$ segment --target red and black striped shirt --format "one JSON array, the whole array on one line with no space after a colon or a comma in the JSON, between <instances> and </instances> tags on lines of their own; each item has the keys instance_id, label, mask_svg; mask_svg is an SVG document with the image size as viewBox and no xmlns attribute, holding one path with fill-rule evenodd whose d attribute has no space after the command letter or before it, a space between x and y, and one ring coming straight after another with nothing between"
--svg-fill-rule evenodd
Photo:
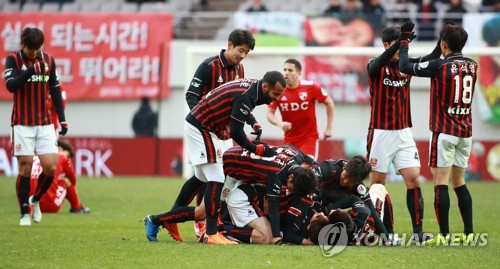
<instances>
[{"instance_id":1,"label":"red and black striped shirt","mask_svg":"<svg viewBox=\"0 0 500 269\"><path fill-rule=\"evenodd\" d=\"M52 123L51 116L51 105L50 92L55 88L59 90L59 82L56 73L56 68L54 58L47 53L39 51L34 59L27 57L22 50L6 57L6 69L4 73L4 77L6 85L9 91L13 93L13 98L14 104L11 119L11 126L17 125L34 126L47 125ZM44 74L35 74L33 66L38 62L48 64L49 70ZM21 82L18 77L23 77Z\"/></svg>"},{"instance_id":2,"label":"red and black striped shirt","mask_svg":"<svg viewBox=\"0 0 500 269\"><path fill-rule=\"evenodd\" d=\"M195 126L200 126L214 133L220 140L226 140L230 138L230 134L229 127L232 118L243 123L256 123L255 118L251 113L256 105L264 104L266 102L262 94L262 81L254 79L242 79L229 82L209 92L189 113L186 120Z\"/></svg>"},{"instance_id":3,"label":"red and black striped shirt","mask_svg":"<svg viewBox=\"0 0 500 269\"><path fill-rule=\"evenodd\" d=\"M242 64L230 65L225 56L224 55L225 50L221 50L220 54L208 58L199 65L197 69L186 93L186 100L191 111L194 107L207 93L225 83L239 79L244 78L244 69Z\"/></svg>"},{"instance_id":4,"label":"red and black striped shirt","mask_svg":"<svg viewBox=\"0 0 500 269\"><path fill-rule=\"evenodd\" d=\"M369 129L398 130L412 127L410 103L410 84L411 76L401 73L398 67L398 63L390 62L378 70L375 75L369 76L371 113Z\"/></svg>"},{"instance_id":5,"label":"red and black striped shirt","mask_svg":"<svg viewBox=\"0 0 500 269\"><path fill-rule=\"evenodd\" d=\"M294 147L288 145L276 149L278 153L275 157L265 158L256 155L249 151L239 146L232 147L223 153L223 165L225 175L229 176L248 184L260 184L267 185L269 175L274 174L280 174L279 179L282 180L288 178L288 168L295 164L302 164L305 155Z\"/></svg>"},{"instance_id":6,"label":"red and black striped shirt","mask_svg":"<svg viewBox=\"0 0 500 269\"><path fill-rule=\"evenodd\" d=\"M429 127L431 132L442 133L459 137L472 137L472 110L471 106L477 77L478 64L473 60L462 55L462 53L451 53L442 59L438 59L417 64L408 64L404 65L405 71L418 76L427 77L431 77L430 114ZM401 45L401 53L405 52L407 54L408 49L407 45Z\"/></svg>"}]
</instances>

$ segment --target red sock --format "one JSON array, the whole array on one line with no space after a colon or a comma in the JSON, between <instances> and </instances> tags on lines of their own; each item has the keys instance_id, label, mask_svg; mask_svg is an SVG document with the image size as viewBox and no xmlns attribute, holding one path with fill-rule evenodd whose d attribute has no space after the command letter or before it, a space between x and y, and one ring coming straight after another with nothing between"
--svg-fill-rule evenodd
<instances>
[{"instance_id":1,"label":"red sock","mask_svg":"<svg viewBox=\"0 0 500 269\"><path fill-rule=\"evenodd\" d=\"M71 208L76 209L81 209L82 206L78 198L75 186L73 185L72 185L67 188L66 200L67 199L71 205Z\"/></svg>"}]
</instances>

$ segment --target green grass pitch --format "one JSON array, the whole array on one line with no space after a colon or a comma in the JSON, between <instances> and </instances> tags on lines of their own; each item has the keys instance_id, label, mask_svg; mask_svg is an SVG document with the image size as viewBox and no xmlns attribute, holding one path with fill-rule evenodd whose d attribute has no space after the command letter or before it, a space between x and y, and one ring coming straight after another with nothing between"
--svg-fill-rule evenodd
<instances>
[{"instance_id":1,"label":"green grass pitch","mask_svg":"<svg viewBox=\"0 0 500 269\"><path fill-rule=\"evenodd\" d=\"M80 178L77 186L82 203L91 208L92 212L88 215L68 213L69 207L67 201L58 214L44 214L42 223L27 227L19 227L19 213L15 193L15 178L0 177L0 268L210 268L386 268L497 268L495 260L500 252L500 217L497 205L500 184L490 182L468 183L473 199L475 231L488 233L488 245L483 247L418 247L349 247L337 255L327 258L322 255L319 246L265 246L241 244L236 246L215 246L196 243L192 222L179 224L185 243L174 242L163 229L159 232L159 243L147 242L142 221L145 215L162 213L170 208L184 181L173 178L124 178L100 179ZM387 185L394 205L396 233L411 233L411 225L405 201L406 190L403 183L391 183ZM436 234L438 227L433 208L433 189L431 183L424 183L423 188L425 203L424 231ZM451 189L450 227L452 232L463 231L455 194Z\"/></svg>"}]
</instances>

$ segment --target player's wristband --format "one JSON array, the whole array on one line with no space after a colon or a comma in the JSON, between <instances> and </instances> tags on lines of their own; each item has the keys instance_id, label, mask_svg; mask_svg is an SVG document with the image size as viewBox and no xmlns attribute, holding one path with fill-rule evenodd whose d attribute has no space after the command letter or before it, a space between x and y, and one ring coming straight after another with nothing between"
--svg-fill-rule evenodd
<instances>
[{"instance_id":1,"label":"player's wristband","mask_svg":"<svg viewBox=\"0 0 500 269\"><path fill-rule=\"evenodd\" d=\"M258 144L257 146L256 144L256 149L254 153L257 155L261 156L264 153L265 149L265 145L263 144Z\"/></svg>"}]
</instances>

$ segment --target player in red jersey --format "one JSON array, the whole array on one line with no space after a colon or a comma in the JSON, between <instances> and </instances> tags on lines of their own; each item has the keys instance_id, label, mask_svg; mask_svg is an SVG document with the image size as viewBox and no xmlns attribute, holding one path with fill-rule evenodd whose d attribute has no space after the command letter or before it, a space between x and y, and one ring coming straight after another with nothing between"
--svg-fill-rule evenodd
<instances>
[{"instance_id":1,"label":"player in red jersey","mask_svg":"<svg viewBox=\"0 0 500 269\"><path fill-rule=\"evenodd\" d=\"M371 113L367 143L367 157L372 167L370 175L370 187L374 184L385 184L386 177L391 163L403 178L407 186L406 201L407 207L411 217L414 235L419 241L423 241L425 236L422 229L422 225L424 213L424 202L419 182L420 170L420 161L418 151L411 130L412 125L410 103L410 87L411 75L401 73L398 66L399 56L398 50L400 45L398 41L400 34L400 27L386 27L382 33L382 39L385 50L381 55L370 60L367 66L369 76ZM420 58L411 58L412 62L422 62L440 57L441 51L438 45L431 54Z\"/></svg>"},{"instance_id":2,"label":"player in red jersey","mask_svg":"<svg viewBox=\"0 0 500 269\"><path fill-rule=\"evenodd\" d=\"M281 128L284 133L284 144L292 144L313 158L317 160L318 150L318 137L319 139L315 108L315 101L325 104L327 111L327 117L326 128L323 134L325 140L332 136L332 128L334 113L334 102L321 87L318 83L300 79L302 67L299 61L295 59L287 59L284 65L284 75L287 83L284 94L278 99L269 105L267 116L269 122ZM274 115L278 108L282 119L280 120Z\"/></svg>"},{"instance_id":3,"label":"player in red jersey","mask_svg":"<svg viewBox=\"0 0 500 269\"><path fill-rule=\"evenodd\" d=\"M63 107L60 86L57 76L54 57L47 53L40 50L44 42L43 32L36 28L25 27L21 35L21 50L8 56L5 62L6 68L4 72L4 76L6 87L13 95L14 104L11 118L12 134L12 144L13 156L16 156L19 166L19 171L16 186L17 195L21 213L20 226L31 226L31 218L29 214L29 204L33 205L35 209L33 216L33 221L39 223L43 217L39 208L39 200L52 183L57 164L57 140L51 118L49 96L51 97L61 125L60 135L65 135L68 129ZM40 174L38 187L33 196L29 198L30 188L30 177L35 151L39 157L44 171Z\"/></svg>"},{"instance_id":4,"label":"player in red jersey","mask_svg":"<svg viewBox=\"0 0 500 269\"><path fill-rule=\"evenodd\" d=\"M399 68L402 72L412 75L431 78L430 107L430 118L429 125L431 133L429 165L434 178L435 192L434 206L441 233L428 243L445 242L450 241L449 230L449 213L450 202L448 187L450 177L458 200L458 205L464 225L464 233L458 241L469 241L473 236L472 199L469 191L466 186L464 177L470 153L472 141L472 101L477 77L478 65L474 60L463 56L462 51L469 34L459 25L445 24L440 33L440 46L444 58L418 63L411 63L408 59L408 39L412 35L413 25L402 27Z\"/></svg>"},{"instance_id":5,"label":"player in red jersey","mask_svg":"<svg viewBox=\"0 0 500 269\"><path fill-rule=\"evenodd\" d=\"M40 200L40 208L43 213L58 213L65 198L70 203L71 207L69 211L71 213L90 213L90 209L88 207L84 207L80 202L77 194L76 185L77 180L71 159L74 155L74 151L70 144L60 140L58 140L58 148L59 152L58 157L58 163L55 175L55 179L45 194ZM43 171L38 158L34 162L31 177L31 189L33 194L37 186L39 174Z\"/></svg>"}]
</instances>

